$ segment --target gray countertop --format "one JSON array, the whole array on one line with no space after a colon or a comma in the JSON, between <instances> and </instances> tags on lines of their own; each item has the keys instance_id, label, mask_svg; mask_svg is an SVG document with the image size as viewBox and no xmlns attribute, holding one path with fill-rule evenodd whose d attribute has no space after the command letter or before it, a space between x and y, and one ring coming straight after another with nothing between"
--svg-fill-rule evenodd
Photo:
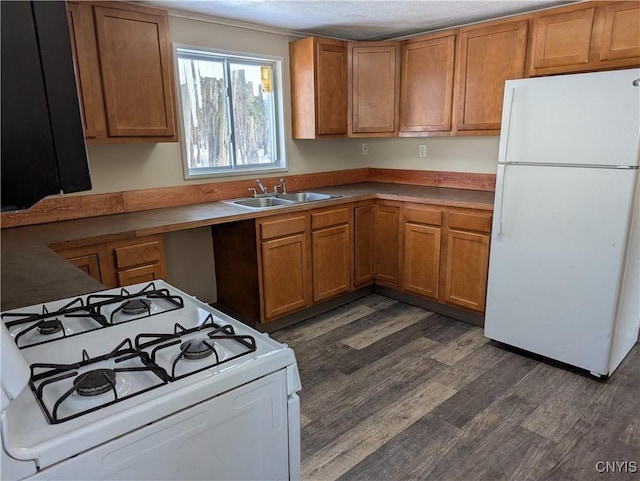
<instances>
[{"instance_id":1,"label":"gray countertop","mask_svg":"<svg viewBox=\"0 0 640 481\"><path fill-rule=\"evenodd\" d=\"M97 281L56 254L51 248L72 247L107 241L168 232L266 216L369 199L375 197L379 198L487 210L492 210L494 193L491 192L385 183L359 183L314 189L313 191L340 196L330 200L262 210L254 210L221 202L215 202L74 220L7 229L2 230L1 261L1 310L6 310L97 291L106 288Z\"/></svg>"}]
</instances>

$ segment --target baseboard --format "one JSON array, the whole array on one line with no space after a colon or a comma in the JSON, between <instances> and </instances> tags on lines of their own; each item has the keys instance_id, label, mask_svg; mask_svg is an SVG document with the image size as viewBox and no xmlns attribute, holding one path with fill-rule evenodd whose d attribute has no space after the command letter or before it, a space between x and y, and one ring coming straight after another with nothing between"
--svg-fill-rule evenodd
<instances>
[{"instance_id":1,"label":"baseboard","mask_svg":"<svg viewBox=\"0 0 640 481\"><path fill-rule=\"evenodd\" d=\"M465 310L442 304L408 293L399 291L386 287L375 285L373 288L373 292L423 309L435 312L442 315L480 327L484 327L484 315L479 313L475 313Z\"/></svg>"}]
</instances>

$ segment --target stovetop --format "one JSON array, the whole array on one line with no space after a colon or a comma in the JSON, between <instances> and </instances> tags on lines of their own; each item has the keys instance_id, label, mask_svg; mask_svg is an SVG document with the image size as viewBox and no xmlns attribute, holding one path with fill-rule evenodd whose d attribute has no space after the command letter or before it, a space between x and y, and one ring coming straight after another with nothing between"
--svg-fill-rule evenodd
<instances>
[{"instance_id":1,"label":"stovetop","mask_svg":"<svg viewBox=\"0 0 640 481\"><path fill-rule=\"evenodd\" d=\"M107 440L139 425L150 422L279 369L295 365L295 357L288 347L220 312L162 281L155 281L64 300L14 310L1 314L3 325L28 367L28 387L13 399L2 415L2 442L12 441L18 451L30 448L51 454L51 443L69 446L74 438L79 444L88 438ZM2 376L13 376L18 370L10 367L3 344Z\"/></svg>"}]
</instances>

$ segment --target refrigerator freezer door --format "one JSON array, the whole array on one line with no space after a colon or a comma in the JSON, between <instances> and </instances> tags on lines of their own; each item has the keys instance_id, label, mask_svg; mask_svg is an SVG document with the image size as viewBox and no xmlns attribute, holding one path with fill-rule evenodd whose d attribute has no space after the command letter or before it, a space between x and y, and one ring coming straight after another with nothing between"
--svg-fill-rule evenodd
<instances>
[{"instance_id":1,"label":"refrigerator freezer door","mask_svg":"<svg viewBox=\"0 0 640 481\"><path fill-rule=\"evenodd\" d=\"M609 352L623 262L636 170L629 170L508 165L498 171L496 198L501 203L501 216L494 215L485 323L485 335L490 338L579 367L602 374L608 374Z\"/></svg>"},{"instance_id":2,"label":"refrigerator freezer door","mask_svg":"<svg viewBox=\"0 0 640 481\"><path fill-rule=\"evenodd\" d=\"M518 162L550 164L580 164L610 166L638 166L638 134L640 127L640 87L633 86L633 81L640 76L640 69L622 70L508 81L506 85L499 162Z\"/></svg>"}]
</instances>

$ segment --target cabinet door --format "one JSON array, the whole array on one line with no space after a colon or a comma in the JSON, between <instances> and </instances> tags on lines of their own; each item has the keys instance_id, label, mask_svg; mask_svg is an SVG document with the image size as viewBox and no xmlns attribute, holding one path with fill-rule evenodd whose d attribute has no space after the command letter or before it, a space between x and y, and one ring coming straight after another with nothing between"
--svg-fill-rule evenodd
<instances>
[{"instance_id":1,"label":"cabinet door","mask_svg":"<svg viewBox=\"0 0 640 481\"><path fill-rule=\"evenodd\" d=\"M98 130L101 126L104 135L105 125L98 126L99 118L104 117L104 110L102 106L101 84L99 74L99 64L95 55L90 53L96 50L92 16L92 6L87 3L78 3L66 2L67 8L69 30L77 84L80 99L80 103L86 138L94 138L98 136Z\"/></svg>"},{"instance_id":2,"label":"cabinet door","mask_svg":"<svg viewBox=\"0 0 640 481\"><path fill-rule=\"evenodd\" d=\"M497 22L487 26L464 28L460 30L460 52L456 77L456 126L459 131L475 131L475 133L498 134L501 124L504 84L506 80L524 78L528 22L527 20Z\"/></svg>"},{"instance_id":3,"label":"cabinet door","mask_svg":"<svg viewBox=\"0 0 640 481\"><path fill-rule=\"evenodd\" d=\"M436 299L438 298L438 291L440 259L441 228L407 223L405 223L405 256L403 281L405 290L411 292Z\"/></svg>"},{"instance_id":4,"label":"cabinet door","mask_svg":"<svg viewBox=\"0 0 640 481\"><path fill-rule=\"evenodd\" d=\"M91 254L78 257L67 259L74 265L79 268L92 277L101 282L102 280L100 269L100 265L99 261L98 254Z\"/></svg>"},{"instance_id":5,"label":"cabinet door","mask_svg":"<svg viewBox=\"0 0 640 481\"><path fill-rule=\"evenodd\" d=\"M375 204L374 227L375 236L374 249L374 275L376 280L385 285L392 287L399 287L401 282L400 267L400 248L401 244L400 231L400 207L396 205L382 204Z\"/></svg>"},{"instance_id":6,"label":"cabinet door","mask_svg":"<svg viewBox=\"0 0 640 481\"><path fill-rule=\"evenodd\" d=\"M400 132L422 132L451 131L452 98L455 50L455 34L451 34L423 40L407 42L402 48L402 60L400 112Z\"/></svg>"},{"instance_id":7,"label":"cabinet door","mask_svg":"<svg viewBox=\"0 0 640 481\"><path fill-rule=\"evenodd\" d=\"M342 225L326 229L317 230L312 233L312 255L313 277L313 301L317 302L334 296L341 293L349 291L352 268L351 251L350 247L351 242L349 225Z\"/></svg>"},{"instance_id":8,"label":"cabinet door","mask_svg":"<svg viewBox=\"0 0 640 481\"><path fill-rule=\"evenodd\" d=\"M145 282L162 279L162 269L160 264L152 264L143 266L117 271L117 279L119 287Z\"/></svg>"},{"instance_id":9,"label":"cabinet door","mask_svg":"<svg viewBox=\"0 0 640 481\"><path fill-rule=\"evenodd\" d=\"M540 14L534 19L532 50L531 73L535 74L538 69L553 67L572 67L588 63L590 58L590 50L594 21L595 7L557 13L552 12Z\"/></svg>"},{"instance_id":10,"label":"cabinet door","mask_svg":"<svg viewBox=\"0 0 640 481\"><path fill-rule=\"evenodd\" d=\"M316 47L317 63L316 75L317 95L316 101L317 121L317 135L347 135L347 105L348 99L347 76L347 52L345 44L329 43L325 41L319 40Z\"/></svg>"},{"instance_id":11,"label":"cabinet door","mask_svg":"<svg viewBox=\"0 0 640 481\"><path fill-rule=\"evenodd\" d=\"M600 54L600 61L618 61L627 59L630 60L629 65L636 65L640 64L640 4L637 2L615 2L607 4L604 14L604 24Z\"/></svg>"},{"instance_id":12,"label":"cabinet door","mask_svg":"<svg viewBox=\"0 0 640 481\"><path fill-rule=\"evenodd\" d=\"M374 277L373 249L374 243L374 205L358 206L354 210L354 281L356 286L372 282Z\"/></svg>"},{"instance_id":13,"label":"cabinet door","mask_svg":"<svg viewBox=\"0 0 640 481\"><path fill-rule=\"evenodd\" d=\"M315 37L307 37L289 43L289 55L291 90L292 135L294 139L313 139L321 137L343 137L347 135L348 87L348 67L346 42L337 40Z\"/></svg>"},{"instance_id":14,"label":"cabinet door","mask_svg":"<svg viewBox=\"0 0 640 481\"><path fill-rule=\"evenodd\" d=\"M447 236L446 275L446 283L445 300L450 303L478 311L484 312L486 293L489 252L489 235L485 234L449 230Z\"/></svg>"},{"instance_id":15,"label":"cabinet door","mask_svg":"<svg viewBox=\"0 0 640 481\"><path fill-rule=\"evenodd\" d=\"M156 136L174 136L175 132L170 56L167 33L167 20L165 16L142 12L94 6L94 14L109 136L131 136L135 137Z\"/></svg>"},{"instance_id":16,"label":"cabinet door","mask_svg":"<svg viewBox=\"0 0 640 481\"><path fill-rule=\"evenodd\" d=\"M351 98L349 126L349 134L354 136L372 134L379 136L395 136L397 132L399 75L397 66L398 44L387 42L377 44L367 43L349 44L351 86Z\"/></svg>"},{"instance_id":17,"label":"cabinet door","mask_svg":"<svg viewBox=\"0 0 640 481\"><path fill-rule=\"evenodd\" d=\"M262 288L265 321L273 319L310 305L311 302L306 233L262 242L261 248L262 260Z\"/></svg>"}]
</instances>

